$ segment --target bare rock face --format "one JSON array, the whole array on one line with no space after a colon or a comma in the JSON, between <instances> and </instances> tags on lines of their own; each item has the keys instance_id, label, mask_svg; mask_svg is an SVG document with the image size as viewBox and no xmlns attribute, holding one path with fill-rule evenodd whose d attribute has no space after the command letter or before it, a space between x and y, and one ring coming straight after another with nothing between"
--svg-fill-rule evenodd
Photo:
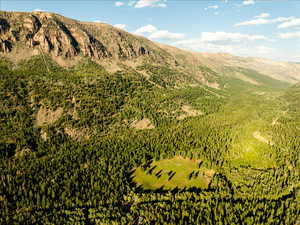
<instances>
[{"instance_id":1,"label":"bare rock face","mask_svg":"<svg viewBox=\"0 0 300 225\"><path fill-rule=\"evenodd\" d=\"M135 36L106 24L81 22L69 19L56 14L44 12L21 13L19 12L6 12L2 11L0 14L0 52L7 54L18 46L36 50L48 54L55 56L62 56L66 58L71 58L80 55L90 57L99 60L107 58L116 59L132 59L141 56L147 56L155 58L159 58L170 57L166 51L144 38Z\"/></svg>"}]
</instances>

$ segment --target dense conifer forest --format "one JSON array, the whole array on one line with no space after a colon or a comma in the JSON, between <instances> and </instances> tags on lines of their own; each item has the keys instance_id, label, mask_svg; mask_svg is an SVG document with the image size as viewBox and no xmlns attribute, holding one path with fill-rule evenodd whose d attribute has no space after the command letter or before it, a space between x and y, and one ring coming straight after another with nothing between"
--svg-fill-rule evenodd
<instances>
[{"instance_id":1,"label":"dense conifer forest","mask_svg":"<svg viewBox=\"0 0 300 225\"><path fill-rule=\"evenodd\" d=\"M147 63L135 69L126 67L114 73L109 73L101 66L87 59L77 65L67 69L59 66L49 58L37 56L16 64L1 58L0 74L0 224L281 224L294 225L300 222L300 86L284 83L245 68L235 68L263 85L256 85L228 76L218 76L218 82L222 85L219 89L208 87L182 76L182 72L163 66L152 65ZM203 67L213 77L215 72ZM151 76L145 77L142 71L146 71ZM178 85L193 82L197 85Z\"/></svg>"}]
</instances>

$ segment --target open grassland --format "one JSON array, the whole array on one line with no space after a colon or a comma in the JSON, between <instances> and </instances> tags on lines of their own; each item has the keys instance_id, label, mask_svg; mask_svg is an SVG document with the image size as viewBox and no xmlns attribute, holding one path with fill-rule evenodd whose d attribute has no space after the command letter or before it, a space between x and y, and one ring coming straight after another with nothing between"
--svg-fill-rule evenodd
<instances>
[{"instance_id":1,"label":"open grassland","mask_svg":"<svg viewBox=\"0 0 300 225\"><path fill-rule=\"evenodd\" d=\"M184 158L180 156L177 156L171 159L163 159L152 163L146 168L142 166L137 168L133 174L133 178L134 182L138 185L142 185L142 188L149 190L154 190L158 189L171 190L177 188L179 189L195 187L196 188L207 188L214 174L213 170L201 167L202 162L201 160L191 159Z\"/></svg>"}]
</instances>

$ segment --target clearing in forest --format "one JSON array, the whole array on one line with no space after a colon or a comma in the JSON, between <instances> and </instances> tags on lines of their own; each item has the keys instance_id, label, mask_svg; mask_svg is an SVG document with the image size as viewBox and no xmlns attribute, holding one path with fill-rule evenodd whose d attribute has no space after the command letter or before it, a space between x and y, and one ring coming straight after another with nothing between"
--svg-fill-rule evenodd
<instances>
[{"instance_id":1,"label":"clearing in forest","mask_svg":"<svg viewBox=\"0 0 300 225\"><path fill-rule=\"evenodd\" d=\"M36 118L36 126L43 126L52 124L55 122L62 116L63 112L63 108L60 107L53 111L50 109L46 109L48 108L41 107L37 113Z\"/></svg>"},{"instance_id":2,"label":"clearing in forest","mask_svg":"<svg viewBox=\"0 0 300 225\"><path fill-rule=\"evenodd\" d=\"M133 180L137 185L141 185L145 190L156 190L162 188L165 190L170 190L176 188L180 189L193 187L200 188L208 188L209 185L213 177L215 172L214 170L205 168L201 166L202 162L201 160L192 159L184 158L180 156L175 157L170 159L165 159L154 162L147 166L141 166L136 169L133 174Z\"/></svg>"},{"instance_id":3,"label":"clearing in forest","mask_svg":"<svg viewBox=\"0 0 300 225\"><path fill-rule=\"evenodd\" d=\"M265 137L258 131L259 127L263 127L263 123L257 120L245 125L242 129L237 130L238 135L234 141L230 150L229 154L229 158L232 163L237 166L238 165L250 166L253 168L258 168L262 169L269 168L275 166L274 152L271 147L274 143Z\"/></svg>"},{"instance_id":4,"label":"clearing in forest","mask_svg":"<svg viewBox=\"0 0 300 225\"><path fill-rule=\"evenodd\" d=\"M131 125L132 128L143 130L141 129L154 129L155 127L148 118L144 118L141 120L137 120L133 121L133 123Z\"/></svg>"},{"instance_id":5,"label":"clearing in forest","mask_svg":"<svg viewBox=\"0 0 300 225\"><path fill-rule=\"evenodd\" d=\"M184 113L177 117L178 120L182 120L188 117L194 117L199 115L203 115L203 112L202 112L198 110L193 109L191 106L187 105L183 105L181 109Z\"/></svg>"}]
</instances>

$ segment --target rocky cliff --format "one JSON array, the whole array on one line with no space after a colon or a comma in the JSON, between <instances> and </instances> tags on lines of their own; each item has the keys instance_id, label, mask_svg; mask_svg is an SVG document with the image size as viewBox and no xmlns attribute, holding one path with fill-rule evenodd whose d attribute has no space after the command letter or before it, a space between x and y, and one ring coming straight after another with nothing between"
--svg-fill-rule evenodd
<instances>
[{"instance_id":1,"label":"rocky cliff","mask_svg":"<svg viewBox=\"0 0 300 225\"><path fill-rule=\"evenodd\" d=\"M81 22L63 17L54 13L38 12L27 13L19 12L2 12L0 14L0 52L7 54L19 47L40 51L51 54L54 56L61 56L67 58L71 58L78 55L90 57L97 59L102 59L106 58L115 59L131 59L142 56L146 56L158 61L165 60L172 57L166 51L144 38L135 36L107 24L101 23L95 23Z\"/></svg>"}]
</instances>

